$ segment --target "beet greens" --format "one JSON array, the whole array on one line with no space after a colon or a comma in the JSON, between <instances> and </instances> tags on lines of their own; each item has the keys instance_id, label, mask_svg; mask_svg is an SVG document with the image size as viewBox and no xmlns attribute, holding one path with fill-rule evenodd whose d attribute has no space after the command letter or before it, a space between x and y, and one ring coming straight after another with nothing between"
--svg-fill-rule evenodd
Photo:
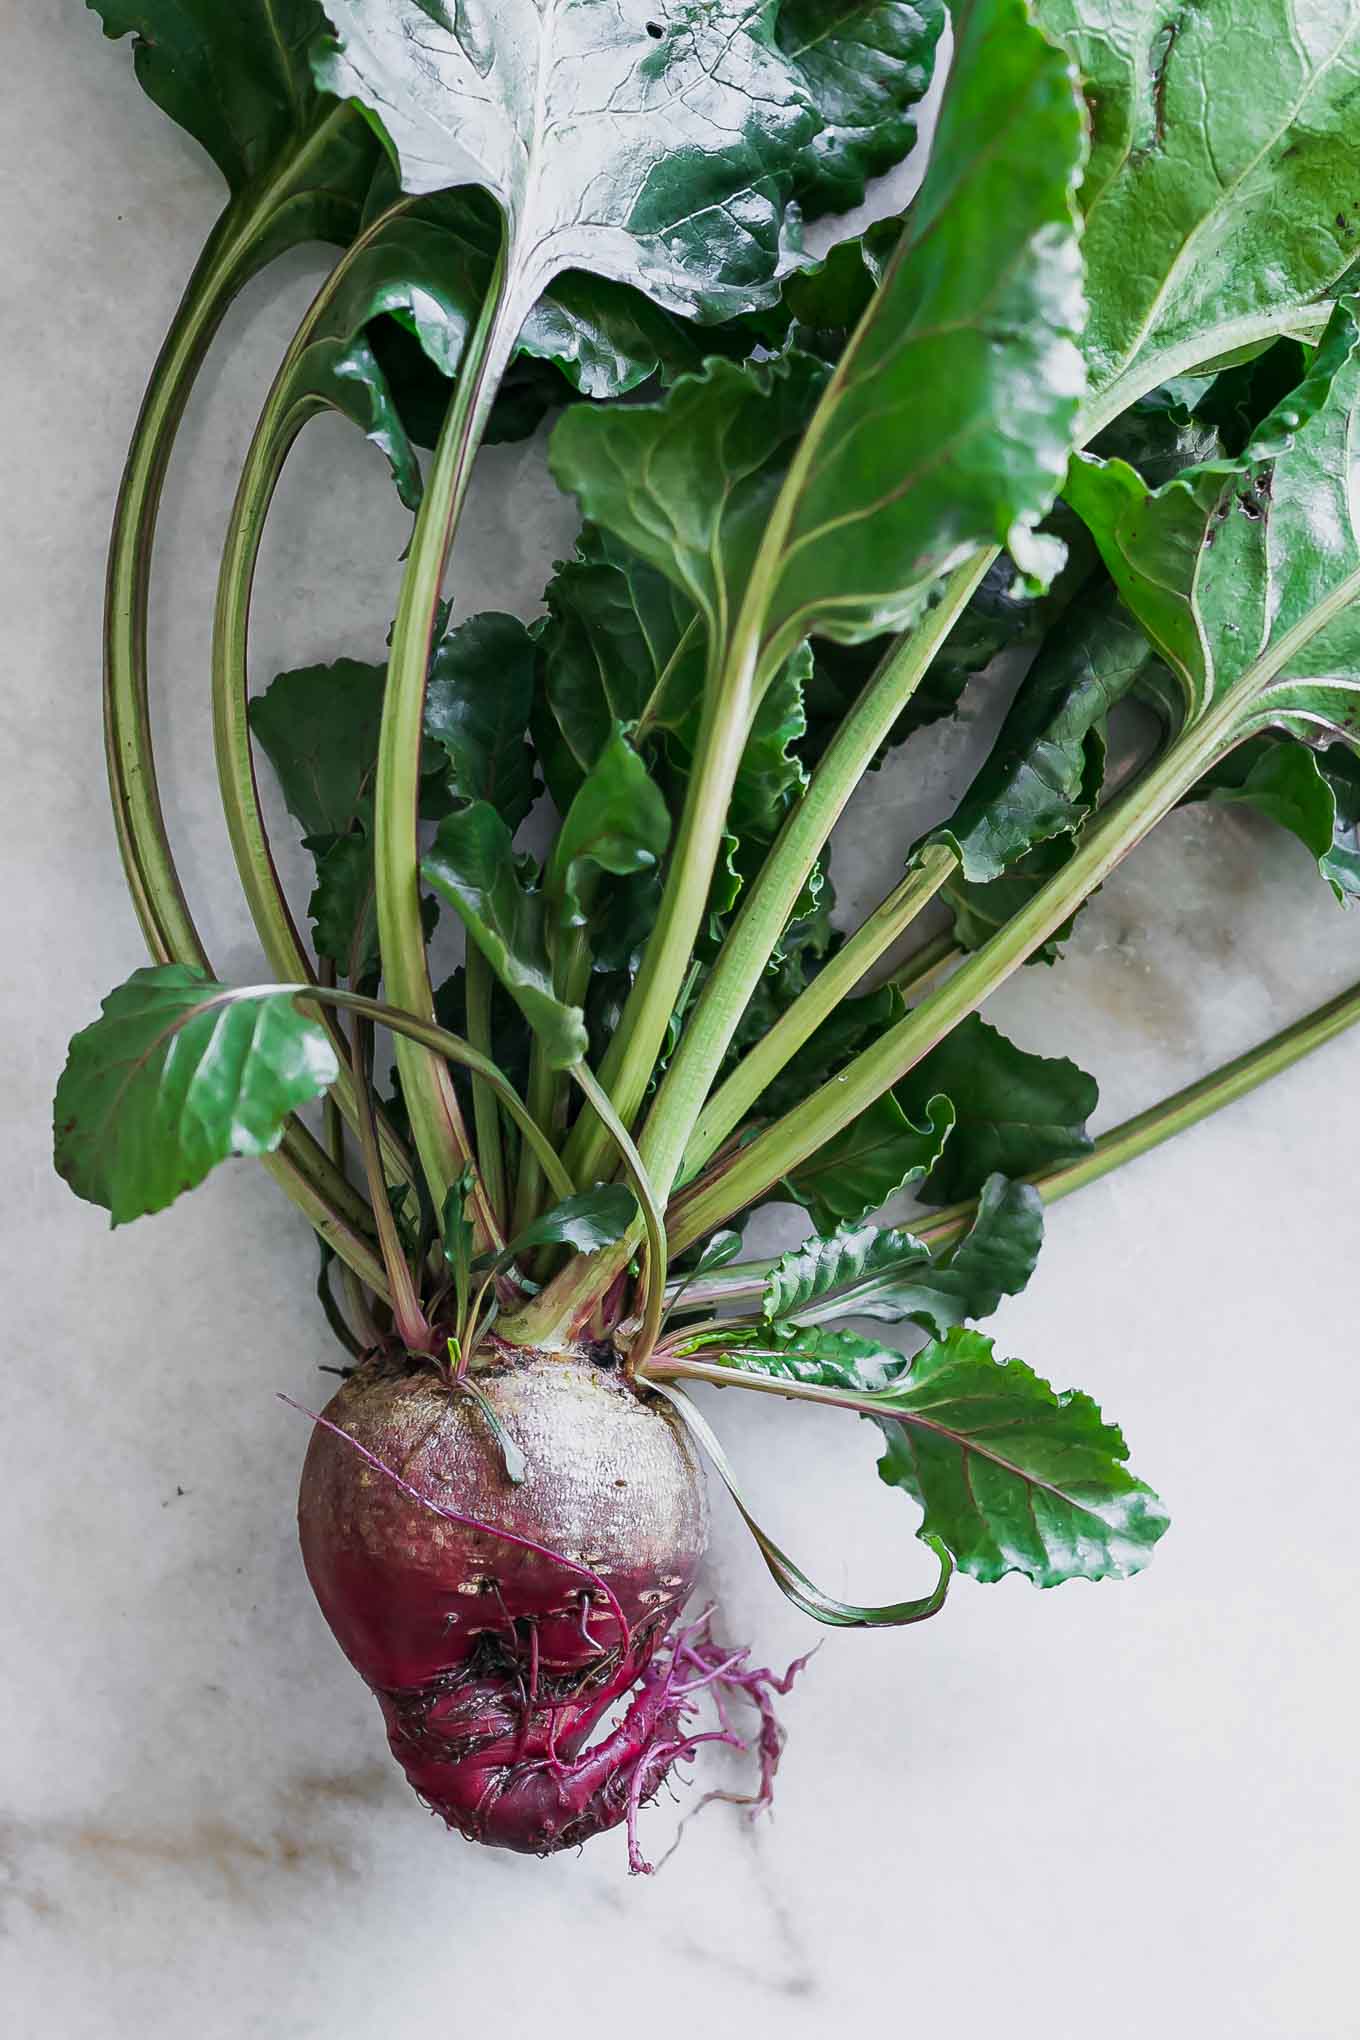
<instances>
[{"instance_id":1,"label":"beet greens","mask_svg":"<svg viewBox=\"0 0 1360 2040\"><path fill-rule=\"evenodd\" d=\"M56 1166L117 1224L163 1208L228 1155L259 1155L319 1233L326 1315L358 1365L311 1450L301 1518L309 1571L340 1642L379 1695L394 1748L423 1796L473 1838L542 1851L627 1822L675 1763L732 1731L726 1701L752 1708L763 1803L779 1750L773 1678L681 1620L706 1524L694 1447L737 1486L685 1383L719 1382L865 1414L884 1435L879 1474L913 1501L939 1580L924 1596L868 1609L825 1596L740 1506L781 1589L818 1621L861 1628L933 1616L956 1568L980 1580L1126 1577L1146 1564L1167 1516L1091 1399L1050 1385L973 1327L1031 1279L1048 1204L1200 1119L1360 1019L1357 991L1094 1142L1095 1082L1066 1058L1022 1052L977 1010L1018 966L1055 957L1084 901L1178 802L1247 802L1304 840L1339 899L1360 894L1359 298L1348 291L1360 214L1349 96L1360 10L1277 0L1104 10L1071 0L965 0L953 11L874 0L823 13L803 0L251 0L89 0L111 37L132 33L142 86L211 152L231 190L153 371L114 519L105 632L109 778L127 879L151 954L74 1043L56 1095ZM180 887L159 806L147 686L147 604L160 490L192 383L234 294L282 250L321 237L341 250L266 393L235 493L217 588L211 683L222 806L270 981L218 984ZM344 658L250 685L250 595L275 487L298 434L333 410L372 440L413 518L384 659ZM1030 659L991 752L952 815L902 850L902 878L857 928L836 919L832 832L865 776L1020 646ZM535 620L451 611L442 591L481 443L531 434L552 416L547 458L583 521ZM626 1465L635 1434L664 1473L675 1528L650 1551L640 1515L594 1523L604 1562L570 1550L562 1484ZM948 66L919 190L907 209L810 260L799 222L852 207L916 142L916 109L945 46ZM305 933L281 889L258 797L263 752L316 867ZM805 1208L809 1238L774 1261L744 1260L739 1228L768 1199ZM466 931L465 963L434 985L429 938L449 913ZM1140 756L1111 769L1110 716L1138 702ZM432 1428L425 1485L411 1489L412 1409ZM902 1190L934 1210L908 1228L874 1216ZM1244 19L1272 56L1241 90ZM396 1047L391 1094L379 1089L378 1030ZM630 1709L600 1751L587 1744L615 1701ZM526 823L552 812L547 849L527 852ZM907 1358L883 1326L912 1326L925 1342ZM720 1727L693 1728L698 1694L716 1699Z\"/></svg>"}]
</instances>

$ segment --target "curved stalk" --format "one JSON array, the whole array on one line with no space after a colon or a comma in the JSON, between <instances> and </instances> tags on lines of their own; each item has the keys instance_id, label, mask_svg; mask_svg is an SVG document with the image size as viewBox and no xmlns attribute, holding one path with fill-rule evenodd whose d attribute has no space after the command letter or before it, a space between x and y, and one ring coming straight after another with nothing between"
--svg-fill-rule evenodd
<instances>
[{"instance_id":1,"label":"curved stalk","mask_svg":"<svg viewBox=\"0 0 1360 2040\"><path fill-rule=\"evenodd\" d=\"M302 983L250 987L232 996L258 996L272 992L290 992L301 1000L333 1005L353 1012L389 1029L393 1034L414 1041L430 1053L466 1068L492 1091L537 1158L557 1199L573 1196L577 1187L556 1152L551 1141L526 1108L514 1086L497 1065L461 1038L434 1022L381 1001L351 991Z\"/></svg>"},{"instance_id":2,"label":"curved stalk","mask_svg":"<svg viewBox=\"0 0 1360 2040\"><path fill-rule=\"evenodd\" d=\"M225 313L245 283L271 258L302 235L281 230L292 178L306 149L287 160L272 183L249 203L233 201L214 228L185 290L150 377L132 437L114 515L107 570L104 624L104 726L111 801L126 882L150 952L157 962L177 961L212 973L212 967L189 910L173 858L160 801L149 712L147 627L150 575L163 485L179 427L192 387ZM293 1119L278 1151L264 1160L270 1174L318 1227L350 1242L346 1260L378 1266L358 1243L372 1219L367 1207L300 1119ZM307 146L322 146L334 120L353 116L337 108Z\"/></svg>"},{"instance_id":3,"label":"curved stalk","mask_svg":"<svg viewBox=\"0 0 1360 2040\"><path fill-rule=\"evenodd\" d=\"M682 1179L694 1175L735 1129L768 1086L944 884L958 863L954 854L942 845L926 847L918 864L844 944L710 1098L697 1121L679 1170Z\"/></svg>"},{"instance_id":4,"label":"curved stalk","mask_svg":"<svg viewBox=\"0 0 1360 2040\"><path fill-rule=\"evenodd\" d=\"M415 525L393 627L376 778L375 838L377 915L386 986L394 1001L412 1014L432 1014L433 1005L420 903L418 825L419 768L428 662L444 570L467 491L473 461L519 322L515 303L506 293L503 245L476 325L467 341ZM396 1042L402 1088L424 1174L437 1210L469 1155L467 1136L449 1074L440 1059L410 1038ZM474 1222L482 1245L497 1247L501 1240L479 1179L474 1195Z\"/></svg>"},{"instance_id":5,"label":"curved stalk","mask_svg":"<svg viewBox=\"0 0 1360 2040\"><path fill-rule=\"evenodd\" d=\"M212 654L213 723L221 799L242 888L269 965L281 978L307 980L316 975L287 903L263 820L249 727L248 632L253 585L266 523L278 481L293 445L308 420L327 408L319 397L298 397L294 386L299 363L356 261L391 220L391 211L373 223L352 245L320 288L292 340L264 404L244 462L230 516L218 578ZM343 1071L335 1092L347 1122L358 1132L360 1110L345 1036L326 1019ZM413 1163L389 1125L379 1119L379 1137L386 1170L394 1182L413 1182Z\"/></svg>"}]
</instances>

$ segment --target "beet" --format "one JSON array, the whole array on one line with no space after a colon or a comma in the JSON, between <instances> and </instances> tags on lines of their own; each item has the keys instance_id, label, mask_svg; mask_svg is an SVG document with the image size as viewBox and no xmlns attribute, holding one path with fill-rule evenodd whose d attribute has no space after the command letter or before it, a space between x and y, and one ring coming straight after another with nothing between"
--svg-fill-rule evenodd
<instances>
[{"instance_id":1,"label":"beet","mask_svg":"<svg viewBox=\"0 0 1360 2040\"><path fill-rule=\"evenodd\" d=\"M528 1462L524 1483L513 1486L482 1410L433 1368L407 1359L367 1362L341 1387L314 1431L302 1472L298 1526L309 1581L341 1648L377 1696L395 1756L419 1796L468 1839L527 1852L549 1854L628 1821L632 1867L644 1870L633 1827L639 1804L704 1740L748 1746L730 1727L722 1692L742 1695L758 1709L761 1786L751 1803L764 1805L781 1742L769 1695L789 1685L711 1641L706 1616L684 1628L679 1619L707 1545L708 1520L702 1473L673 1414L639 1395L618 1370L585 1360L512 1354L476 1378ZM707 1690L718 1704L719 1727L705 1735L692 1732L696 1695Z\"/></svg>"}]
</instances>

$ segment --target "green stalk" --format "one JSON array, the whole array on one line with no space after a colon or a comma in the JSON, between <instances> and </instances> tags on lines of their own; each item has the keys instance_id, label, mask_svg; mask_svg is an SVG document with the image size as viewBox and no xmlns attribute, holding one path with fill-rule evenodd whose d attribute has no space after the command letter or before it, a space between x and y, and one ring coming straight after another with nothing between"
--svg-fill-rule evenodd
<instances>
[{"instance_id":1,"label":"green stalk","mask_svg":"<svg viewBox=\"0 0 1360 2040\"><path fill-rule=\"evenodd\" d=\"M149 582L163 483L189 395L223 317L245 283L277 256L317 232L309 206L289 219L296 180L312 156L331 146L337 127L360 121L353 109L337 105L320 120L314 132L282 157L265 186L227 206L205 245L154 365L132 437L115 510L108 560L104 625L106 749L114 814L128 886L154 959L209 967L174 867L160 803L149 717L147 633Z\"/></svg>"},{"instance_id":2,"label":"green stalk","mask_svg":"<svg viewBox=\"0 0 1360 2040\"><path fill-rule=\"evenodd\" d=\"M337 108L249 203L233 201L212 232L181 300L149 379L125 464L111 533L104 619L104 706L106 754L116 831L129 892L151 954L157 962L176 961L214 974L185 899L168 840L159 794L149 708L147 626L150 577L164 479L190 392L224 315L244 284L275 255L305 234L285 227L292 178L313 148L324 147L335 121L354 117ZM343 1237L351 1251L369 1269L380 1266L358 1242L372 1221L368 1208L300 1119L292 1119L278 1151L264 1160L271 1175L334 1245Z\"/></svg>"},{"instance_id":3,"label":"green stalk","mask_svg":"<svg viewBox=\"0 0 1360 2040\"><path fill-rule=\"evenodd\" d=\"M949 980L791 1113L775 1122L722 1167L676 1200L669 1213L671 1249L676 1254L750 1204L832 1138L894 1084L1025 961L1109 875L1117 864L1190 788L1213 759L1233 721L1232 701L1197 724L1122 797L1096 819L1070 862L1040 889L998 934L966 960Z\"/></svg>"},{"instance_id":4,"label":"green stalk","mask_svg":"<svg viewBox=\"0 0 1360 2040\"><path fill-rule=\"evenodd\" d=\"M287 995L302 1003L327 1005L354 1013L402 1037L412 1039L428 1051L469 1070L488 1085L536 1155L558 1199L574 1196L576 1187L556 1153L553 1144L527 1111L512 1083L495 1063L475 1050L467 1041L436 1023L362 994L313 982L291 983L272 982L241 987L223 987L213 992L196 1011L245 1000ZM369 1256L379 1278L371 1285L387 1299L387 1287L382 1267Z\"/></svg>"},{"instance_id":5,"label":"green stalk","mask_svg":"<svg viewBox=\"0 0 1360 2040\"><path fill-rule=\"evenodd\" d=\"M323 284L294 335L266 399L241 472L227 530L217 587L212 659L213 725L222 805L244 895L270 967L281 979L308 979L316 975L280 883L263 817L249 726L248 635L253 584L270 507L287 457L307 421L327 408L322 398L297 396L295 384L299 364L353 265L391 221L390 211L374 222L352 245ZM348 1123L358 1132L360 1108L345 1037L328 1016L323 1019L342 1062L337 1097ZM379 1120L379 1137L387 1173L394 1182L414 1182L413 1163L389 1125Z\"/></svg>"},{"instance_id":6,"label":"green stalk","mask_svg":"<svg viewBox=\"0 0 1360 2040\"><path fill-rule=\"evenodd\" d=\"M965 953L950 933L946 932L924 944L885 981L891 984L905 997L943 969L960 960Z\"/></svg>"},{"instance_id":7,"label":"green stalk","mask_svg":"<svg viewBox=\"0 0 1360 2040\"><path fill-rule=\"evenodd\" d=\"M421 1306L412 1272L397 1229L387 1189L370 1092L372 1022L360 1016L354 1027L353 1073L358 1113L358 1136L378 1231L379 1245L387 1275L395 1328L409 1354L428 1353L431 1349L431 1331Z\"/></svg>"},{"instance_id":8,"label":"green stalk","mask_svg":"<svg viewBox=\"0 0 1360 2040\"><path fill-rule=\"evenodd\" d=\"M479 1076L472 1079L473 1110L478 1162L492 1218L503 1232L509 1219L509 1204L500 1118L495 1096ZM469 1042L482 1054L491 1055L493 974L479 945L469 938L465 954L465 994ZM532 1092L528 1101L530 1111L539 1117Z\"/></svg>"},{"instance_id":9,"label":"green stalk","mask_svg":"<svg viewBox=\"0 0 1360 2040\"><path fill-rule=\"evenodd\" d=\"M643 1381L696 1381L719 1387L737 1386L798 1401L872 1414L884 1408L884 1398L869 1391L858 1392L792 1380L784 1375L762 1374L664 1352L656 1355L636 1372Z\"/></svg>"},{"instance_id":10,"label":"green stalk","mask_svg":"<svg viewBox=\"0 0 1360 2040\"><path fill-rule=\"evenodd\" d=\"M261 1158L270 1172L311 1224L318 1235L372 1292L386 1302L390 1300L384 1265L364 1232L338 1211L336 1202L316 1189L310 1177L296 1168L279 1168L280 1155L276 1153ZM368 1207L363 1205L366 1221L372 1223Z\"/></svg>"},{"instance_id":11,"label":"green stalk","mask_svg":"<svg viewBox=\"0 0 1360 2040\"><path fill-rule=\"evenodd\" d=\"M1067 1164L1036 1171L1021 1179L1036 1187L1046 1207L1147 1153L1235 1102L1360 1022L1360 987L1358 983L1231 1061L1100 1136L1089 1154ZM776 1258L734 1265L671 1283L666 1303L672 1308L683 1290L687 1310L759 1301ZM907 1229L934 1252L954 1246L970 1229L977 1210L976 1200L965 1200L941 1209L923 1223L911 1221Z\"/></svg>"},{"instance_id":12,"label":"green stalk","mask_svg":"<svg viewBox=\"0 0 1360 2040\"><path fill-rule=\"evenodd\" d=\"M505 292L505 251L503 246L475 327L468 337L411 540L392 636L376 778L375 833L377 917L386 988L397 1005L418 1016L432 1015L433 1003L421 911L418 830L419 772L428 663L444 569L467 491L474 457L519 323ZM444 1061L407 1038L396 1043L403 1094L432 1201L438 1211L470 1153L459 1105ZM479 1178L474 1190L473 1217L480 1246L497 1249L501 1239Z\"/></svg>"},{"instance_id":13,"label":"green stalk","mask_svg":"<svg viewBox=\"0 0 1360 2040\"><path fill-rule=\"evenodd\" d=\"M836 953L711 1097L699 1117L680 1166L681 1180L694 1176L731 1133L778 1074L944 884L957 865L955 854L943 846L928 846L915 867Z\"/></svg>"},{"instance_id":14,"label":"green stalk","mask_svg":"<svg viewBox=\"0 0 1360 2040\"><path fill-rule=\"evenodd\" d=\"M668 1197L723 1058L813 867L869 763L920 682L939 647L991 562L986 554L976 554L951 574L937 603L914 632L898 640L871 677L840 726L762 866L693 1011L651 1109L639 1146L660 1195Z\"/></svg>"},{"instance_id":15,"label":"green stalk","mask_svg":"<svg viewBox=\"0 0 1360 2040\"><path fill-rule=\"evenodd\" d=\"M654 1348L664 1319L667 1266L667 1247L663 1213L638 1150L603 1089L587 1065L579 1062L569 1072L610 1133L640 1206L647 1245L644 1310L638 1336L629 1349L629 1372L643 1364Z\"/></svg>"},{"instance_id":16,"label":"green stalk","mask_svg":"<svg viewBox=\"0 0 1360 2040\"><path fill-rule=\"evenodd\" d=\"M681 820L657 916L622 1015L598 1074L622 1122L630 1124L641 1105L693 954L722 843L730 797L748 737L757 698L758 637L753 631L737 642L724 668L709 672L694 759ZM610 1152L611 1136L594 1110L582 1110L565 1152L568 1165L581 1182L597 1180Z\"/></svg>"},{"instance_id":17,"label":"green stalk","mask_svg":"<svg viewBox=\"0 0 1360 2040\"><path fill-rule=\"evenodd\" d=\"M1145 1154L1251 1092L1360 1022L1360 983L1343 992L1263 1042L1098 1138L1091 1153L1067 1164L1032 1174L1023 1180L1033 1183L1048 1206ZM970 1228L976 1207L971 1201L941 1209L925 1224L911 1229L932 1249L952 1245Z\"/></svg>"},{"instance_id":18,"label":"green stalk","mask_svg":"<svg viewBox=\"0 0 1360 2040\"><path fill-rule=\"evenodd\" d=\"M559 1135L567 1084L567 1074L550 1066L540 1035L533 1034L527 1093L529 1110L554 1139ZM591 961L586 929L581 927L563 931L557 938L558 952L554 958L554 991L568 1005L583 1006L588 985ZM524 1155L517 1172L516 1193L510 1233L513 1237L525 1230L539 1214L543 1176L532 1156Z\"/></svg>"},{"instance_id":19,"label":"green stalk","mask_svg":"<svg viewBox=\"0 0 1360 2040\"><path fill-rule=\"evenodd\" d=\"M356 1333L360 1351L373 1348L380 1343L380 1334L371 1312L367 1295L355 1271L347 1264L342 1263L342 1285L350 1322ZM324 1102L323 1115L327 1148L333 1162L342 1173L346 1173L345 1136L345 1122L332 1093L328 1093ZM327 983L334 983L333 966Z\"/></svg>"},{"instance_id":20,"label":"green stalk","mask_svg":"<svg viewBox=\"0 0 1360 2040\"><path fill-rule=\"evenodd\" d=\"M664 1204L671 1190L688 1139L728 1045L820 851L867 766L990 563L991 555L979 554L951 574L938 601L916 631L898 640L873 674L837 732L771 850L726 941L694 1011L687 1017L680 1043L652 1107L639 1147L654 1187ZM570 1261L530 1309L537 1328L549 1339L562 1322L571 1322L615 1280L637 1242L636 1230L608 1253ZM579 1181L591 1180L605 1159L597 1144L585 1149L590 1178L576 1152L585 1142L568 1145L567 1156ZM714 845L720 842L730 780L719 813L708 817ZM627 1038L631 999L614 1045ZM685 815L689 819L696 789L692 780ZM734 754L738 762L745 740L744 728ZM661 932L658 928L648 944L649 958ZM606 1081L611 1057L606 1057L600 1076Z\"/></svg>"},{"instance_id":21,"label":"green stalk","mask_svg":"<svg viewBox=\"0 0 1360 2040\"><path fill-rule=\"evenodd\" d=\"M395 1036L412 1040L428 1052L467 1069L487 1085L520 1132L542 1168L558 1200L575 1195L576 1186L556 1152L553 1143L526 1108L514 1086L494 1062L461 1038L436 1023L361 994L335 988L298 984L250 988L250 995L289 990L302 1001L313 1000L357 1013L389 1029Z\"/></svg>"}]
</instances>

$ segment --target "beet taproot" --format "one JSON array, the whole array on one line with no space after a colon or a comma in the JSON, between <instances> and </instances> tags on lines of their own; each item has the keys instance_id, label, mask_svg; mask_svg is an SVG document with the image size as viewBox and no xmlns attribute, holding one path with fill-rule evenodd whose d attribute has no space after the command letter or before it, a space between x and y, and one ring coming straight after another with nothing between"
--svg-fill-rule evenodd
<instances>
[{"instance_id":1,"label":"beet taproot","mask_svg":"<svg viewBox=\"0 0 1360 2040\"><path fill-rule=\"evenodd\" d=\"M675 1763L710 1739L747 1747L721 1710L721 1688L742 1695L758 1709L762 1805L782 1741L769 1698L788 1684L712 1641L705 1617L685 1628L679 1621L707 1545L708 1519L702 1471L673 1415L636 1391L617 1368L554 1355L509 1356L476 1378L527 1461L523 1483L512 1484L483 1410L433 1367L404 1359L366 1362L338 1391L314 1430L302 1472L298 1528L307 1575L337 1642L379 1700L392 1750L417 1793L452 1827L477 1842L545 1855L627 1821L633 1868L646 1869L636 1844L635 1815ZM720 1700L718 1729L694 1734L695 1697L709 1690Z\"/></svg>"}]
</instances>

